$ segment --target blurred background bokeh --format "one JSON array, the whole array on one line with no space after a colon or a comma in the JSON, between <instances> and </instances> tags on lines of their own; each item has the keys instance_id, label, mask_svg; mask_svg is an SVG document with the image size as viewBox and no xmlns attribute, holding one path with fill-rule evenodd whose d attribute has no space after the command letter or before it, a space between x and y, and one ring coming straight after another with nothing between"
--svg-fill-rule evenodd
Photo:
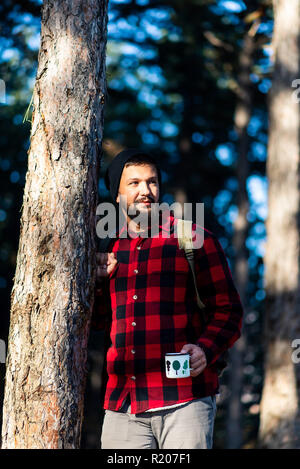
<instances>
[{"instance_id":1,"label":"blurred background bokeh","mask_svg":"<svg viewBox=\"0 0 300 469\"><path fill-rule=\"evenodd\" d=\"M245 308L242 340L232 349L230 362L221 379L221 391L215 428L215 448L235 447L252 448L256 445L263 378L263 348L262 329L265 293L263 286L264 265L263 260L266 237L267 197L266 163L268 134L267 96L271 86L272 62L271 42L273 30L272 6L269 0L173 0L109 0L107 59L107 88L102 165L99 183L99 201L110 200L103 179L104 170L115 154L124 147L137 146L144 148L158 158L161 165L164 187L163 200L169 203L176 201L203 202L205 207L205 227L216 234L225 251ZM6 84L5 97L0 104L0 275L1 307L0 338L7 343L10 302L18 245L20 217L27 165L32 108L31 101L38 59L41 2L32 0L2 0L0 7L0 78ZM98 448L103 414L100 405L102 354L102 333L91 331L89 346L88 373L82 440L82 448ZM5 365L1 363L0 403L2 408Z\"/></svg>"}]
</instances>

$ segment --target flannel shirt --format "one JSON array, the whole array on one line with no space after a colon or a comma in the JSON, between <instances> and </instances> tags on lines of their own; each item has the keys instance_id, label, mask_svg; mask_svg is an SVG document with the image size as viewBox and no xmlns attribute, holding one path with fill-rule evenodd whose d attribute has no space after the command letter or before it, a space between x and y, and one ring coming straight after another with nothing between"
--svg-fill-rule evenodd
<instances>
[{"instance_id":1,"label":"flannel shirt","mask_svg":"<svg viewBox=\"0 0 300 469\"><path fill-rule=\"evenodd\" d=\"M214 364L218 357L240 337L242 323L243 309L239 295L234 285L231 273L224 251L216 237L212 232L200 227L204 232L204 241L202 247L195 249L195 268L198 290L202 301L205 305L205 313L208 320L205 326L198 308L192 274L183 249L179 249L178 240L174 234L175 217L171 215L168 222L173 232L168 238L161 236L166 225L160 221L158 235L151 237L120 237L124 227L119 232L116 238L112 238L108 251L114 253L118 262L101 287L97 287L92 318L92 328L96 330L106 330L110 335L111 344L107 351L104 368L106 373L106 387L103 408L111 410L120 410L124 400L129 393L131 404L131 413L136 414L152 409L173 405L216 394L219 389L218 375ZM196 377L173 379L167 378L165 374L165 354L169 352L179 352L186 343L198 344L205 352L207 365L203 372Z\"/></svg>"}]
</instances>

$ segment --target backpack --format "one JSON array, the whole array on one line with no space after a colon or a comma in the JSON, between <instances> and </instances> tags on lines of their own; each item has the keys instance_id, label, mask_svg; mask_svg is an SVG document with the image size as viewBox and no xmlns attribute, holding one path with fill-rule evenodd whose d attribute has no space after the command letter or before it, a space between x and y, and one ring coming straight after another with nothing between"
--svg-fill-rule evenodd
<instances>
[{"instance_id":1,"label":"backpack","mask_svg":"<svg viewBox=\"0 0 300 469\"><path fill-rule=\"evenodd\" d=\"M196 276L195 271L194 258L194 254L192 237L192 221L190 220L177 219L177 232L179 248L184 249L187 261L188 261L192 274L196 294L197 304L199 308L201 315L203 323L207 325L207 319L205 313L205 306L200 297L198 290ZM227 366L227 362L229 355L227 350L222 353L215 363L216 369L219 377L221 376L224 370Z\"/></svg>"}]
</instances>

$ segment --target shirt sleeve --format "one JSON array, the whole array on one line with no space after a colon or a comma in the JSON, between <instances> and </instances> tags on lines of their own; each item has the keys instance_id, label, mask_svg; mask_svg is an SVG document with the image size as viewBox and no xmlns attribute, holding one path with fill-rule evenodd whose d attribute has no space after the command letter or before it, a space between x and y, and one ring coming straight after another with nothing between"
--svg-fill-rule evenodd
<instances>
[{"instance_id":1,"label":"shirt sleeve","mask_svg":"<svg viewBox=\"0 0 300 469\"><path fill-rule=\"evenodd\" d=\"M116 273L118 269L118 261L112 271L103 281L100 285L96 283L94 297L94 305L92 314L91 325L91 330L102 330L110 332L112 316L111 308L110 285L110 280Z\"/></svg>"},{"instance_id":2,"label":"shirt sleeve","mask_svg":"<svg viewBox=\"0 0 300 469\"><path fill-rule=\"evenodd\" d=\"M220 243L214 235L210 234L204 241L202 248L196 250L195 259L195 269L199 294L202 301L205 305L204 314L206 318L206 325L202 334L197 341L198 345L203 348L206 355L208 365L213 364L224 351L231 347L241 334L243 312L243 308L239 294L234 284L231 272L223 249Z\"/></svg>"}]
</instances>

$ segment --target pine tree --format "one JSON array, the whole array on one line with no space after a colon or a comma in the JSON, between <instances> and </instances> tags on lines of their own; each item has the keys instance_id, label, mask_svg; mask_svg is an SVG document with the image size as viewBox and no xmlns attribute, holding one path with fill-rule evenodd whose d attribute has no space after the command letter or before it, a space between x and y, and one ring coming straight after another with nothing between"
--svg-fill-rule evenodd
<instances>
[{"instance_id":1,"label":"pine tree","mask_svg":"<svg viewBox=\"0 0 300 469\"><path fill-rule=\"evenodd\" d=\"M103 109L105 94L105 56L107 13L107 0L76 2L72 0L50 2L45 0L42 9L41 45L33 98L34 109L21 223L19 246L14 284L11 297L11 312L2 433L2 448L79 448L82 418L87 340L93 300L95 272L95 221L98 175L103 123Z\"/></svg>"},{"instance_id":2,"label":"pine tree","mask_svg":"<svg viewBox=\"0 0 300 469\"><path fill-rule=\"evenodd\" d=\"M264 386L260 407L259 443L261 447L272 448L300 448L299 415L299 367L292 361L292 341L299 337L300 324L299 281L299 243L300 239L299 212L300 189L299 182L299 134L300 122L299 101L293 97L293 83L299 78L300 54L299 34L300 24L300 0L274 0L274 35L273 40L274 62L274 73L269 105L270 115L267 173L269 182L268 199L267 240L265 258L266 319L264 332L265 362Z\"/></svg>"}]
</instances>

